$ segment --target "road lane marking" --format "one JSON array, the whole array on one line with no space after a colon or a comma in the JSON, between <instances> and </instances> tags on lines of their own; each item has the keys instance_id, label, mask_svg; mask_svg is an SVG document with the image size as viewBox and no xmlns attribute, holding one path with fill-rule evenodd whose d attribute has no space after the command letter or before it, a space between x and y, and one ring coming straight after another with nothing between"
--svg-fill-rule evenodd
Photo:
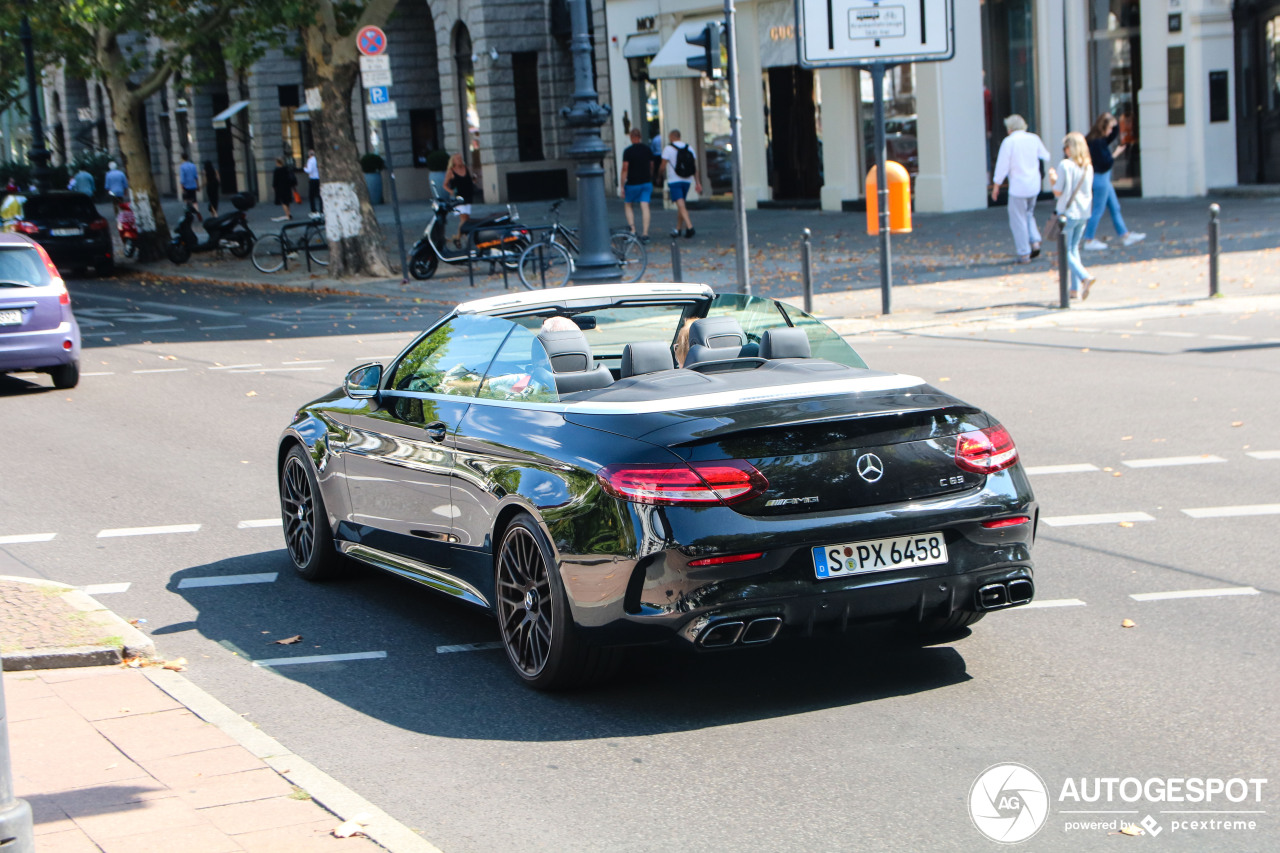
<instances>
[{"instance_id":1,"label":"road lane marking","mask_svg":"<svg viewBox=\"0 0 1280 853\"><path fill-rule=\"evenodd\" d=\"M169 333L185 332L186 328L171 328L167 329L147 329L147 333L152 335L156 334Z\"/></svg>"},{"instance_id":2,"label":"road lane marking","mask_svg":"<svg viewBox=\"0 0 1280 853\"><path fill-rule=\"evenodd\" d=\"M1248 452L1246 455L1253 458L1261 460L1280 460L1280 450L1273 450L1269 451L1258 451Z\"/></svg>"},{"instance_id":3,"label":"road lane marking","mask_svg":"<svg viewBox=\"0 0 1280 853\"><path fill-rule=\"evenodd\" d=\"M221 365L208 367L209 370L234 370L244 368L261 367L261 363L255 363L251 364Z\"/></svg>"},{"instance_id":4,"label":"road lane marking","mask_svg":"<svg viewBox=\"0 0 1280 853\"><path fill-rule=\"evenodd\" d=\"M1144 512L1121 512L1115 513L1050 517L1040 519L1047 525L1051 527L1061 527L1100 524L1113 524L1125 522L1154 521L1153 517Z\"/></svg>"},{"instance_id":5,"label":"road lane marking","mask_svg":"<svg viewBox=\"0 0 1280 853\"><path fill-rule=\"evenodd\" d=\"M1252 587L1229 587L1225 588L1202 589L1164 592L1131 594L1129 597L1136 601L1147 601L1192 598L1227 596L1258 595L1259 591Z\"/></svg>"},{"instance_id":6,"label":"road lane marking","mask_svg":"<svg viewBox=\"0 0 1280 853\"><path fill-rule=\"evenodd\" d=\"M352 653L308 656L289 658L281 658L254 660L251 664L255 667L276 667L280 666L361 660L382 659L387 657L387 651Z\"/></svg>"},{"instance_id":7,"label":"road lane marking","mask_svg":"<svg viewBox=\"0 0 1280 853\"><path fill-rule=\"evenodd\" d=\"M163 373L186 372L189 368L182 368L147 369L131 371L135 374L156 374Z\"/></svg>"},{"instance_id":8,"label":"road lane marking","mask_svg":"<svg viewBox=\"0 0 1280 853\"><path fill-rule=\"evenodd\" d=\"M1015 609L1053 608L1079 606L1086 606L1086 602L1073 598L1071 599L1047 600L1036 600Z\"/></svg>"},{"instance_id":9,"label":"road lane marking","mask_svg":"<svg viewBox=\"0 0 1280 853\"><path fill-rule=\"evenodd\" d=\"M1089 463L1074 463L1069 464L1026 467L1025 471L1029 476L1087 472L1092 472L1100 470L1097 466Z\"/></svg>"},{"instance_id":10,"label":"road lane marking","mask_svg":"<svg viewBox=\"0 0 1280 853\"><path fill-rule=\"evenodd\" d=\"M88 372L79 374L82 377L87 377L102 376L115 375L114 372Z\"/></svg>"},{"instance_id":11,"label":"road lane marking","mask_svg":"<svg viewBox=\"0 0 1280 853\"><path fill-rule=\"evenodd\" d=\"M204 331L224 330L233 329L242 329L247 328L247 324L233 324L229 325L207 326L201 326L200 329Z\"/></svg>"},{"instance_id":12,"label":"road lane marking","mask_svg":"<svg viewBox=\"0 0 1280 853\"><path fill-rule=\"evenodd\" d=\"M1235 341L1250 341L1252 338L1245 336L1221 334L1213 334L1205 336L1212 340Z\"/></svg>"},{"instance_id":13,"label":"road lane marking","mask_svg":"<svg viewBox=\"0 0 1280 853\"><path fill-rule=\"evenodd\" d=\"M139 302L140 305L168 310L211 316L222 317L241 317L239 313L220 310L200 308L157 302ZM96 295L95 298L105 298Z\"/></svg>"},{"instance_id":14,"label":"road lane marking","mask_svg":"<svg viewBox=\"0 0 1280 853\"><path fill-rule=\"evenodd\" d=\"M1153 334L1160 336L1180 338L1195 338L1199 336L1197 333L1174 331L1157 331Z\"/></svg>"},{"instance_id":15,"label":"road lane marking","mask_svg":"<svg viewBox=\"0 0 1280 853\"><path fill-rule=\"evenodd\" d=\"M436 650L438 654L442 654L464 652L489 650L502 648L502 642L486 642L452 645L445 645L437 646Z\"/></svg>"},{"instance_id":16,"label":"road lane marking","mask_svg":"<svg viewBox=\"0 0 1280 853\"><path fill-rule=\"evenodd\" d=\"M91 596L106 594L111 594L127 592L132 584L128 582L118 583L90 584L81 588L82 591Z\"/></svg>"},{"instance_id":17,"label":"road lane marking","mask_svg":"<svg viewBox=\"0 0 1280 853\"><path fill-rule=\"evenodd\" d=\"M1238 517L1280 514L1280 504L1263 504L1259 505L1224 506L1183 509L1182 512L1192 518L1215 518Z\"/></svg>"},{"instance_id":18,"label":"road lane marking","mask_svg":"<svg viewBox=\"0 0 1280 853\"><path fill-rule=\"evenodd\" d=\"M258 368L234 369L229 370L230 373L255 373L278 372L292 372L321 371L325 369L321 367L280 367L274 368L256 367Z\"/></svg>"},{"instance_id":19,"label":"road lane marking","mask_svg":"<svg viewBox=\"0 0 1280 853\"><path fill-rule=\"evenodd\" d=\"M237 525L237 529L248 529L259 528L282 527L283 522L281 517L276 518L245 520L240 521Z\"/></svg>"},{"instance_id":20,"label":"road lane marking","mask_svg":"<svg viewBox=\"0 0 1280 853\"><path fill-rule=\"evenodd\" d=\"M105 529L99 531L96 538L107 538L131 536L188 533L192 533L200 530L201 524L182 524L174 525L129 528Z\"/></svg>"},{"instance_id":21,"label":"road lane marking","mask_svg":"<svg viewBox=\"0 0 1280 853\"><path fill-rule=\"evenodd\" d=\"M1215 455L1206 454L1198 456L1189 456L1139 459L1122 461L1122 465L1132 468L1142 468L1180 466L1219 463L1224 463L1228 460Z\"/></svg>"},{"instance_id":22,"label":"road lane marking","mask_svg":"<svg viewBox=\"0 0 1280 853\"><path fill-rule=\"evenodd\" d=\"M358 362L367 362L388 360L395 358L395 355L375 355L371 356L360 356L355 360Z\"/></svg>"},{"instance_id":23,"label":"road lane marking","mask_svg":"<svg viewBox=\"0 0 1280 853\"><path fill-rule=\"evenodd\" d=\"M279 573L258 573L252 574L194 577L186 578L179 582L177 589L268 583L276 582Z\"/></svg>"},{"instance_id":24,"label":"road lane marking","mask_svg":"<svg viewBox=\"0 0 1280 853\"><path fill-rule=\"evenodd\" d=\"M20 534L0 536L0 545L45 542L53 540L57 534L55 533L39 533L35 534Z\"/></svg>"},{"instance_id":25,"label":"road lane marking","mask_svg":"<svg viewBox=\"0 0 1280 853\"><path fill-rule=\"evenodd\" d=\"M298 360L283 362L281 364L290 365L305 365L312 364L333 363L335 359L315 359L313 360Z\"/></svg>"}]
</instances>

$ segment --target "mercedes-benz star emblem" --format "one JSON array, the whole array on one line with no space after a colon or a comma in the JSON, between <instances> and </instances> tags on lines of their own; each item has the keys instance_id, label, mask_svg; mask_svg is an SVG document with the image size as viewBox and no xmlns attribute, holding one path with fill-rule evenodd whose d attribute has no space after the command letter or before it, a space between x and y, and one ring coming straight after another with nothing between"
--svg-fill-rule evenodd
<instances>
[{"instance_id":1,"label":"mercedes-benz star emblem","mask_svg":"<svg viewBox=\"0 0 1280 853\"><path fill-rule=\"evenodd\" d=\"M877 455L870 453L866 453L859 457L856 464L856 468L859 475L868 483L875 483L883 476L884 470L883 463Z\"/></svg>"}]
</instances>

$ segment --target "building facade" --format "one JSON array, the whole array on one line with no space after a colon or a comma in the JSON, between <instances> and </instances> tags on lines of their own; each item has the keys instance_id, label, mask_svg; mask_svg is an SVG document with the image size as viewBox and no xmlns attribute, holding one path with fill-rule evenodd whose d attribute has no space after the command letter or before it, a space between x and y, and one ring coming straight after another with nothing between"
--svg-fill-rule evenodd
<instances>
[{"instance_id":1,"label":"building facade","mask_svg":"<svg viewBox=\"0 0 1280 853\"><path fill-rule=\"evenodd\" d=\"M1220 186L1280 180L1280 68L1280 2L1202 0L955 0L953 60L894 67L886 78L887 153L912 174L917 211L956 211L984 207L1006 114L1020 113L1054 152L1068 130L1087 131L1096 115L1109 111L1118 117L1126 149L1114 167L1118 191L1151 196L1196 196ZM743 186L748 208L765 202L811 204L833 211L858 203L873 156L870 75L856 68L805 69L798 65L793 0L739 0L736 5L743 139ZM723 19L723 5L707 0L610 0L606 9L615 137L621 138L625 120L643 120L647 136L677 128L700 149L712 195L730 192L727 89L724 80L709 80L686 68L684 59L699 49L684 42L708 21Z\"/></svg>"}]
</instances>

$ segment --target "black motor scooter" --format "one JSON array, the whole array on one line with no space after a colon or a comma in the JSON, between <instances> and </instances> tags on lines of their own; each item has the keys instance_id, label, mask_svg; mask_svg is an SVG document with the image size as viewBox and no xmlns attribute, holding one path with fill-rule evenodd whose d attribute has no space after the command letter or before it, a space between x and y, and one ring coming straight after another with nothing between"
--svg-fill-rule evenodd
<instances>
[{"instance_id":1,"label":"black motor scooter","mask_svg":"<svg viewBox=\"0 0 1280 853\"><path fill-rule=\"evenodd\" d=\"M463 245L459 247L452 246L445 237L446 221L450 212L463 202L460 198L450 199L434 197L432 201L432 215L421 237L413 246L409 260L409 272L415 279L424 280L431 278L442 261L454 265L464 265L476 261L489 261L491 273L500 262L509 270L516 271L521 253L531 240L529 231L521 226L518 218L509 205L507 213L467 222L462 229Z\"/></svg>"},{"instance_id":2,"label":"black motor scooter","mask_svg":"<svg viewBox=\"0 0 1280 853\"><path fill-rule=\"evenodd\" d=\"M203 226L208 238L201 243L194 232L193 223L199 214L194 205L189 204L175 230L174 235L167 252L169 259L176 264L186 264L192 253L228 249L234 257L243 258L250 255L257 237L248 224L246 212L255 206L256 200L252 194L240 193L231 196L230 201L236 210L204 221Z\"/></svg>"}]
</instances>

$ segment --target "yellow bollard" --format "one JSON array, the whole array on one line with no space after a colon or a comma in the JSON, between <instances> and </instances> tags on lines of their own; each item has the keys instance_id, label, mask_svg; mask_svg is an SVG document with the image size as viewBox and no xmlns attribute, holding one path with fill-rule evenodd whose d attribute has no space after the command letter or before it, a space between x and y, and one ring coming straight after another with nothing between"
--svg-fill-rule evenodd
<instances>
[{"instance_id":1,"label":"yellow bollard","mask_svg":"<svg viewBox=\"0 0 1280 853\"><path fill-rule=\"evenodd\" d=\"M908 233L912 232L910 179L906 169L900 163L890 160L885 163L888 176L889 212L890 234ZM865 184L867 224L867 234L874 236L879 234L877 173L874 165L869 172Z\"/></svg>"}]
</instances>

